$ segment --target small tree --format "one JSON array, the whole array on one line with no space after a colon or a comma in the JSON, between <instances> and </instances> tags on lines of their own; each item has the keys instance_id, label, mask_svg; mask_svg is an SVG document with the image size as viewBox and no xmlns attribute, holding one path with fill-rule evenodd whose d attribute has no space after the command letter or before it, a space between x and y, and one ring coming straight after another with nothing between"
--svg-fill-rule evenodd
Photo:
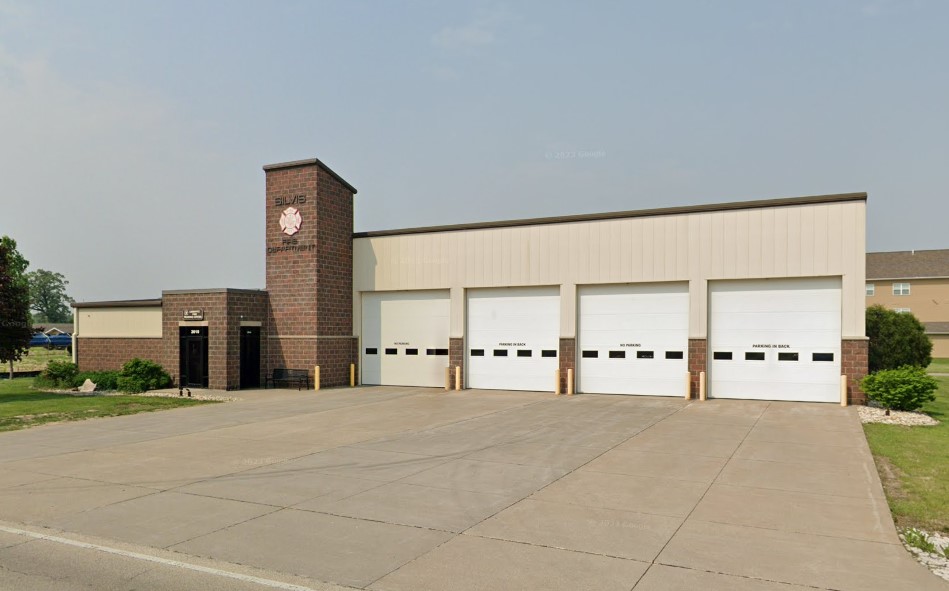
<instances>
[{"instance_id":1,"label":"small tree","mask_svg":"<svg viewBox=\"0 0 949 591\"><path fill-rule=\"evenodd\" d=\"M905 366L900 368L883 370L867 376L861 381L861 386L870 399L878 403L886 409L888 415L890 410L911 411L917 410L926 402L935 401L934 393L938 386L936 380L927 374L924 368L912 366Z\"/></svg>"},{"instance_id":2,"label":"small tree","mask_svg":"<svg viewBox=\"0 0 949 591\"><path fill-rule=\"evenodd\" d=\"M38 269L27 274L30 292L30 304L33 311L37 313L36 322L63 323L68 322L72 319L68 302L68 297L66 293L66 286L68 282L62 274L42 269Z\"/></svg>"},{"instance_id":3,"label":"small tree","mask_svg":"<svg viewBox=\"0 0 949 591\"><path fill-rule=\"evenodd\" d=\"M869 340L868 365L871 373L886 369L895 369L906 365L926 368L931 362L932 344L921 322L912 313L899 313L879 305L866 308L866 329Z\"/></svg>"},{"instance_id":4,"label":"small tree","mask_svg":"<svg viewBox=\"0 0 949 591\"><path fill-rule=\"evenodd\" d=\"M24 274L29 262L16 250L16 241L4 235L0 240L0 363L9 362L10 379L13 377L13 362L19 360L28 349L32 334L29 309L29 288Z\"/></svg>"}]
</instances>

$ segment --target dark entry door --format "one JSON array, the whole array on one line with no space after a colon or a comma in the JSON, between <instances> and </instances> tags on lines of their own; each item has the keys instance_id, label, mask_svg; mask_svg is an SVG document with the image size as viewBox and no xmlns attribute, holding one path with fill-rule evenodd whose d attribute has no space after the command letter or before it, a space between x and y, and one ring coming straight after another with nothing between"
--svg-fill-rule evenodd
<instances>
[{"instance_id":1,"label":"dark entry door","mask_svg":"<svg viewBox=\"0 0 949 591\"><path fill-rule=\"evenodd\" d=\"M180 382L182 386L208 388L208 327L180 327L179 331L180 345L179 353L180 365Z\"/></svg>"},{"instance_id":2,"label":"dark entry door","mask_svg":"<svg viewBox=\"0 0 949 591\"><path fill-rule=\"evenodd\" d=\"M240 389L255 388L259 388L260 384L260 327L240 327L241 334L240 349Z\"/></svg>"}]
</instances>

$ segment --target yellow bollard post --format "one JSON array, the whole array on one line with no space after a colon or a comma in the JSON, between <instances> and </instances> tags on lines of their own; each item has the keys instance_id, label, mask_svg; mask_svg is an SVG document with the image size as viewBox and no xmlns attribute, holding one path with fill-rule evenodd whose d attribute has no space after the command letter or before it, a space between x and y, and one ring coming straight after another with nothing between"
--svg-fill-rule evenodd
<instances>
[{"instance_id":1,"label":"yellow bollard post","mask_svg":"<svg viewBox=\"0 0 949 591\"><path fill-rule=\"evenodd\" d=\"M691 399L691 376L690 372L685 372L685 392L684 397L687 401Z\"/></svg>"},{"instance_id":2,"label":"yellow bollard post","mask_svg":"<svg viewBox=\"0 0 949 591\"><path fill-rule=\"evenodd\" d=\"M355 364L350 363L350 387L355 387L356 383L355 370Z\"/></svg>"},{"instance_id":3,"label":"yellow bollard post","mask_svg":"<svg viewBox=\"0 0 949 591\"><path fill-rule=\"evenodd\" d=\"M445 391L451 391L451 367L446 365L445 372Z\"/></svg>"},{"instance_id":4,"label":"yellow bollard post","mask_svg":"<svg viewBox=\"0 0 949 591\"><path fill-rule=\"evenodd\" d=\"M845 408L848 404L847 388L848 380L846 375L841 375L840 386L840 405Z\"/></svg>"},{"instance_id":5,"label":"yellow bollard post","mask_svg":"<svg viewBox=\"0 0 949 591\"><path fill-rule=\"evenodd\" d=\"M455 390L459 392L462 388L461 381L461 366L455 366Z\"/></svg>"},{"instance_id":6,"label":"yellow bollard post","mask_svg":"<svg viewBox=\"0 0 949 591\"><path fill-rule=\"evenodd\" d=\"M554 391L557 396L561 395L560 376L560 369L554 371L555 385Z\"/></svg>"},{"instance_id":7,"label":"yellow bollard post","mask_svg":"<svg viewBox=\"0 0 949 591\"><path fill-rule=\"evenodd\" d=\"M566 383L567 390L567 395L574 395L573 372L573 368L567 368L567 385Z\"/></svg>"},{"instance_id":8,"label":"yellow bollard post","mask_svg":"<svg viewBox=\"0 0 949 591\"><path fill-rule=\"evenodd\" d=\"M699 377L699 400L704 401L706 400L706 372L700 372Z\"/></svg>"},{"instance_id":9,"label":"yellow bollard post","mask_svg":"<svg viewBox=\"0 0 949 591\"><path fill-rule=\"evenodd\" d=\"M318 391L320 388L320 366L314 366L314 391Z\"/></svg>"}]
</instances>

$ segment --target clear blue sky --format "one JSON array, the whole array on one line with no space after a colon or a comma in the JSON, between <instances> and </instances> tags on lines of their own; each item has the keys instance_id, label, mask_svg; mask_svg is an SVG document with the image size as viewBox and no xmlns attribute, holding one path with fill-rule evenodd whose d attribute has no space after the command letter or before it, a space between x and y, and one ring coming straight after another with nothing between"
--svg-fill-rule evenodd
<instances>
[{"instance_id":1,"label":"clear blue sky","mask_svg":"<svg viewBox=\"0 0 949 591\"><path fill-rule=\"evenodd\" d=\"M159 297L161 289L264 286L263 164L318 156L356 187L356 230L364 230L858 191L869 192L869 250L948 248L949 192L949 1L683 1L604 3L516 2L57 2L0 0L0 234L12 234L33 266L65 273L71 295L81 300Z\"/></svg>"}]
</instances>

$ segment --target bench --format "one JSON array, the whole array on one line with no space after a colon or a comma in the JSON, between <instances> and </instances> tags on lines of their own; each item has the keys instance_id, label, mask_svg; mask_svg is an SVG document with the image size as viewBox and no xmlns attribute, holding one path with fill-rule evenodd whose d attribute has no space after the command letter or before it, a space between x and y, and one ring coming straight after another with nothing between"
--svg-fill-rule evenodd
<instances>
[{"instance_id":1,"label":"bench","mask_svg":"<svg viewBox=\"0 0 949 591\"><path fill-rule=\"evenodd\" d=\"M308 370L302 369L274 368L270 377L266 378L265 383L265 387L269 388L271 384L276 388L278 384L291 385L296 385L298 390L304 387L310 390L310 382Z\"/></svg>"}]
</instances>

